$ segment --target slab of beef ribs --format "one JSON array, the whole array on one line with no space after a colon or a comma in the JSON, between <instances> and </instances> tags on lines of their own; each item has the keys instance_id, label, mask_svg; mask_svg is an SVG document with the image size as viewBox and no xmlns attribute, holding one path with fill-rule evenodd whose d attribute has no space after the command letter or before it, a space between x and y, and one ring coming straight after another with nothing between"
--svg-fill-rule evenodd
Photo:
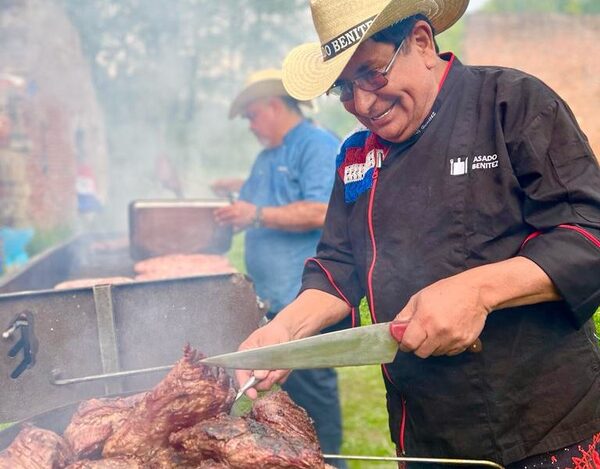
<instances>
[{"instance_id":1,"label":"slab of beef ribs","mask_svg":"<svg viewBox=\"0 0 600 469\"><path fill-rule=\"evenodd\" d=\"M307 444L306 439L287 435L276 430L251 418L232 417L226 414L222 414L212 419L202 422L172 434L169 439L171 445L191 463L211 459L225 463L232 469L319 469L325 467L321 452L312 444Z\"/></svg>"},{"instance_id":2,"label":"slab of beef ribs","mask_svg":"<svg viewBox=\"0 0 600 469\"><path fill-rule=\"evenodd\" d=\"M266 425L287 436L305 440L307 445L313 445L316 450L320 451L317 435L312 420L304 409L293 402L289 395L284 391L275 391L262 396L254 402L251 412L251 417L255 420Z\"/></svg>"},{"instance_id":3,"label":"slab of beef ribs","mask_svg":"<svg viewBox=\"0 0 600 469\"><path fill-rule=\"evenodd\" d=\"M132 396L121 398L109 398L91 399L80 404L63 435L73 450L77 459L93 457L100 454L105 442L124 422L134 407L146 394L141 393Z\"/></svg>"},{"instance_id":4,"label":"slab of beef ribs","mask_svg":"<svg viewBox=\"0 0 600 469\"><path fill-rule=\"evenodd\" d=\"M97 460L82 460L74 463L66 467L65 469L143 469L142 463L138 460L130 458L120 457L112 458Z\"/></svg>"},{"instance_id":5,"label":"slab of beef ribs","mask_svg":"<svg viewBox=\"0 0 600 469\"><path fill-rule=\"evenodd\" d=\"M223 369L205 366L199 362L203 356L188 345L184 351L184 357L177 362L171 371L154 389L147 393L133 409L124 423L105 443L102 457L127 456L136 456L146 461L151 460L158 449L166 447L170 433L230 410L236 395L231 379Z\"/></svg>"},{"instance_id":6,"label":"slab of beef ribs","mask_svg":"<svg viewBox=\"0 0 600 469\"><path fill-rule=\"evenodd\" d=\"M0 469L62 469L69 464L74 458L69 446L63 438L51 431L31 426L26 426L18 435L8 448L0 453Z\"/></svg>"},{"instance_id":7,"label":"slab of beef ribs","mask_svg":"<svg viewBox=\"0 0 600 469\"><path fill-rule=\"evenodd\" d=\"M152 457L146 460L135 457L128 457L124 456L94 460L85 459L77 462L64 469L197 469L198 466L190 466L184 463L172 448L161 448L152 454Z\"/></svg>"}]
</instances>

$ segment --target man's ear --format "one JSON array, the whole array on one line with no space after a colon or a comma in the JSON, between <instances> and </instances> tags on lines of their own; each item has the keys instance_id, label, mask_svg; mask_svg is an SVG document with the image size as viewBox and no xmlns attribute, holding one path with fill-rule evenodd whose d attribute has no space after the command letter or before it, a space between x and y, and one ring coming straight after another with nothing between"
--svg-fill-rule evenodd
<instances>
[{"instance_id":1,"label":"man's ear","mask_svg":"<svg viewBox=\"0 0 600 469\"><path fill-rule=\"evenodd\" d=\"M412 45L417 49L418 53L424 56L426 65L429 68L433 68L437 63L437 58L438 58L433 37L433 32L429 24L426 21L420 20L416 22L411 33Z\"/></svg>"}]
</instances>

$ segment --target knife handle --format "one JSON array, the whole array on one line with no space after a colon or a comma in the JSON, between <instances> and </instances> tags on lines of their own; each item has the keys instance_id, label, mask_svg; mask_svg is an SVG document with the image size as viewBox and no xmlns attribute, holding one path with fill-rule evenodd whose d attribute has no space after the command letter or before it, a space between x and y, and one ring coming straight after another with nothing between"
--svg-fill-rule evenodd
<instances>
[{"instance_id":1,"label":"knife handle","mask_svg":"<svg viewBox=\"0 0 600 469\"><path fill-rule=\"evenodd\" d=\"M392 321L391 323L390 321L390 333L393 338L399 343L402 341L403 336L408 324L407 322Z\"/></svg>"},{"instance_id":2,"label":"knife handle","mask_svg":"<svg viewBox=\"0 0 600 469\"><path fill-rule=\"evenodd\" d=\"M408 323L407 322L392 321L390 324L390 334L397 342L401 342L405 331L407 327ZM466 350L467 352L472 353L479 353L482 351L483 347L481 340L478 337Z\"/></svg>"}]
</instances>

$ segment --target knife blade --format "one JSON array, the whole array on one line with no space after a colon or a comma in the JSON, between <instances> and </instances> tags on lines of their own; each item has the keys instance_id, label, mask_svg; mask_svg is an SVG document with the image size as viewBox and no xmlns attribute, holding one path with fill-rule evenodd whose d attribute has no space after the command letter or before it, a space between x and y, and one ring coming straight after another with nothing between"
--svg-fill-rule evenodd
<instances>
[{"instance_id":1,"label":"knife blade","mask_svg":"<svg viewBox=\"0 0 600 469\"><path fill-rule=\"evenodd\" d=\"M379 364L392 362L398 350L398 343L401 339L407 324L398 322L388 322L328 333L283 343L214 356L203 359L203 363L228 368L254 370L266 370L312 368L325 368Z\"/></svg>"}]
</instances>

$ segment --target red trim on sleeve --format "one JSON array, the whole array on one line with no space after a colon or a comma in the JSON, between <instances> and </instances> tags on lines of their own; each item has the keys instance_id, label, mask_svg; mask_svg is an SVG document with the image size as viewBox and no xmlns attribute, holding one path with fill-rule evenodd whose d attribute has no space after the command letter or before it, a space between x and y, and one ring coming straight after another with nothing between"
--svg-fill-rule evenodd
<instances>
[{"instance_id":1,"label":"red trim on sleeve","mask_svg":"<svg viewBox=\"0 0 600 469\"><path fill-rule=\"evenodd\" d=\"M592 234L582 228L578 226L572 225L562 224L557 227L561 228L568 229L575 231L584 237L597 247L600 248L600 240L597 238Z\"/></svg>"},{"instance_id":2,"label":"red trim on sleeve","mask_svg":"<svg viewBox=\"0 0 600 469\"><path fill-rule=\"evenodd\" d=\"M327 277L330 283L335 289L338 293L351 309L352 325L353 328L356 327L356 318L355 309L340 289L335 282L331 273L315 258L309 258L305 261L305 265L311 261L316 263L323 271Z\"/></svg>"},{"instance_id":3,"label":"red trim on sleeve","mask_svg":"<svg viewBox=\"0 0 600 469\"><path fill-rule=\"evenodd\" d=\"M593 244L600 249L600 240L592 234L584 229L580 227L575 225L562 224L557 226L557 228L569 229L578 233L584 237ZM524 247L526 243L535 238L544 234L540 231L536 231L527 236L521 245L520 250Z\"/></svg>"},{"instance_id":4,"label":"red trim on sleeve","mask_svg":"<svg viewBox=\"0 0 600 469\"><path fill-rule=\"evenodd\" d=\"M526 237L526 238L522 243L520 247L521 250L525 245L526 243L542 234L542 232L541 231L537 231L533 233L532 233Z\"/></svg>"}]
</instances>

